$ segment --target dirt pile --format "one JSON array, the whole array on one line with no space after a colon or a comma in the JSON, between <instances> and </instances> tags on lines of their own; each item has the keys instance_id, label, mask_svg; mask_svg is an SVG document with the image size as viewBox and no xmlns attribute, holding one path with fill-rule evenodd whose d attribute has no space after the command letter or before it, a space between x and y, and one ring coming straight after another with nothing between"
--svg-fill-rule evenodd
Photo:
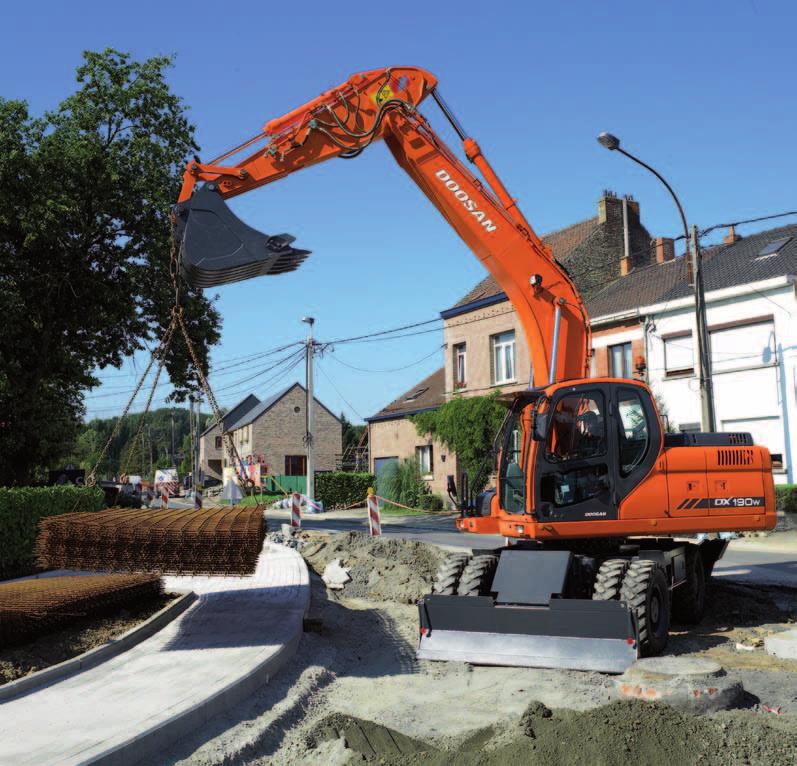
<instances>
[{"instance_id":1,"label":"dirt pile","mask_svg":"<svg viewBox=\"0 0 797 766\"><path fill-rule=\"evenodd\" d=\"M617 702L585 712L566 710L552 711L538 702L532 702L519 720L505 726L485 729L469 737L454 750L441 750L378 724L342 715L334 715L324 720L308 746L317 747L325 741L338 740L356 757L369 762L398 765L422 762L431 766L447 764L484 764L488 766L508 766L512 764L535 764L625 766L629 763L643 763L650 766L670 766L674 763L699 763L708 766L760 765L773 766L792 766L797 760L797 729L793 720L768 718L739 711L703 717L680 713L667 706L636 702Z\"/></svg>"},{"instance_id":2,"label":"dirt pile","mask_svg":"<svg viewBox=\"0 0 797 766\"><path fill-rule=\"evenodd\" d=\"M436 752L436 749L421 741L409 737L395 730L374 722L339 713L335 713L318 722L312 735L307 738L308 748L317 748L325 742L341 740L344 747L367 758L383 759L387 756L393 758L403 756L416 757L421 753Z\"/></svg>"},{"instance_id":3,"label":"dirt pile","mask_svg":"<svg viewBox=\"0 0 797 766\"><path fill-rule=\"evenodd\" d=\"M351 580L345 584L342 594L348 598L364 598L380 601L392 601L400 603L412 603L430 591L438 567L445 553L435 546L416 541L382 537L376 538L360 533L325 534L306 532L301 535L306 544L300 550L310 567L319 575L323 573L326 566L335 559L340 559L341 565L349 570Z\"/></svg>"}]
</instances>

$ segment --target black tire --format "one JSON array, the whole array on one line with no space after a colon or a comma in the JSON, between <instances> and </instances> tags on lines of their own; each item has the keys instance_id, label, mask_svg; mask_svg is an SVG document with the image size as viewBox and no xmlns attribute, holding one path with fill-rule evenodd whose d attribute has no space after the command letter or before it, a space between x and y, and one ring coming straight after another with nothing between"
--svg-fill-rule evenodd
<instances>
[{"instance_id":1,"label":"black tire","mask_svg":"<svg viewBox=\"0 0 797 766\"><path fill-rule=\"evenodd\" d=\"M639 642L639 652L641 656L654 656L660 654L666 646L668 639L671 606L669 587L664 573L653 560L632 560L623 579L620 597L632 610L636 618Z\"/></svg>"},{"instance_id":2,"label":"black tire","mask_svg":"<svg viewBox=\"0 0 797 766\"><path fill-rule=\"evenodd\" d=\"M465 553L454 553L447 556L439 567L432 588L432 593L440 595L456 595L459 582L463 571L466 567L470 558L469 554Z\"/></svg>"},{"instance_id":3,"label":"black tire","mask_svg":"<svg viewBox=\"0 0 797 766\"><path fill-rule=\"evenodd\" d=\"M461 576L456 595L463 596L478 596L489 595L493 577L498 563L498 557L494 555L481 555L473 558L469 561Z\"/></svg>"},{"instance_id":4,"label":"black tire","mask_svg":"<svg viewBox=\"0 0 797 766\"><path fill-rule=\"evenodd\" d=\"M594 600L615 600L619 599L624 575L629 565L628 559L608 559L601 564L597 573L594 584L592 598Z\"/></svg>"},{"instance_id":5,"label":"black tire","mask_svg":"<svg viewBox=\"0 0 797 766\"><path fill-rule=\"evenodd\" d=\"M706 595L706 575L705 566L699 550L695 547L689 546L686 552L686 581L674 590L672 596L672 611L674 620L679 623L688 625L699 623L702 619L705 611Z\"/></svg>"}]
</instances>

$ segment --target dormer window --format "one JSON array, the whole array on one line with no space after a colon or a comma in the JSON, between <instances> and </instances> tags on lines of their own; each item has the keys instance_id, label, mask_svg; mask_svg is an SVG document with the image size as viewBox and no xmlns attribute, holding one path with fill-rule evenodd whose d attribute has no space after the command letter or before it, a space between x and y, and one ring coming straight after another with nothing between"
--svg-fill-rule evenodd
<instances>
[{"instance_id":1,"label":"dormer window","mask_svg":"<svg viewBox=\"0 0 797 766\"><path fill-rule=\"evenodd\" d=\"M405 399L405 401L410 402L417 400L420 396L428 390L428 387L424 387L419 389L418 389Z\"/></svg>"}]
</instances>

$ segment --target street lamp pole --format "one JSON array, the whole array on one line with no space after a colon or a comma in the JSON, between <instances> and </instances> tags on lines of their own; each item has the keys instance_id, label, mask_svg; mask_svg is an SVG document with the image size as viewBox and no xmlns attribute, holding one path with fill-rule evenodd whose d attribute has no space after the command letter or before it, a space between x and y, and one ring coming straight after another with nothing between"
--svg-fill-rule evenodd
<instances>
[{"instance_id":1,"label":"street lamp pole","mask_svg":"<svg viewBox=\"0 0 797 766\"><path fill-rule=\"evenodd\" d=\"M703 431L715 431L716 426L712 376L710 362L709 342L706 317L706 310L701 251L696 226L690 231L683 208L676 194L665 178L654 168L621 147L619 138L603 131L597 138L598 142L610 151L617 151L653 174L663 184L670 194L678 210L683 228L687 259L692 269L694 285L698 348L699 375L701 404L701 425Z\"/></svg>"}]
</instances>

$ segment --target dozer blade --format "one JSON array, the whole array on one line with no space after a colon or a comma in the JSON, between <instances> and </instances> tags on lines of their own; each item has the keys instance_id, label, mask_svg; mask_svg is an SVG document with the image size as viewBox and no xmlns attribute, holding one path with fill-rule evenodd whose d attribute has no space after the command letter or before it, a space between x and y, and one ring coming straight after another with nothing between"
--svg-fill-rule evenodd
<instances>
[{"instance_id":1,"label":"dozer blade","mask_svg":"<svg viewBox=\"0 0 797 766\"><path fill-rule=\"evenodd\" d=\"M207 183L196 191L190 199L176 206L175 210L177 222L176 233L179 242L181 271L188 284L195 288L206 288L248 279L263 275L283 273L297 269L311 251L292 248L295 238L289 234L267 235L249 226L236 217L229 208L213 183Z\"/></svg>"},{"instance_id":2,"label":"dozer blade","mask_svg":"<svg viewBox=\"0 0 797 766\"><path fill-rule=\"evenodd\" d=\"M468 662L473 664L571 669L612 673L623 673L637 657L637 643L634 623L630 610L618 601L597 601L582 599L552 599L548 606L496 606L492 597L470 597L430 595L419 601L421 634L417 655L419 659Z\"/></svg>"}]
</instances>

